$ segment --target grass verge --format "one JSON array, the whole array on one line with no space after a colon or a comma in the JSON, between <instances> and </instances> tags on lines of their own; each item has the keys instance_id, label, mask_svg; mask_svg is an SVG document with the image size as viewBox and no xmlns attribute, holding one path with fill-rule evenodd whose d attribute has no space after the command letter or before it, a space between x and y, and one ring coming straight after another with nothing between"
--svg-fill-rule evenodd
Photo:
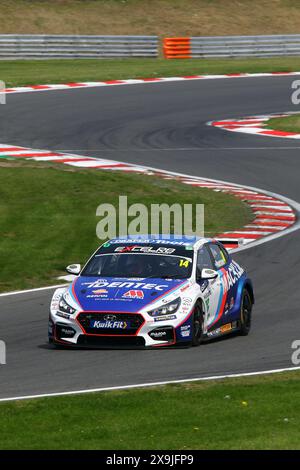
<instances>
[{"instance_id":1,"label":"grass verge","mask_svg":"<svg viewBox=\"0 0 300 470\"><path fill-rule=\"evenodd\" d=\"M88 59L34 60L0 61L0 79L6 83L6 87L41 84L111 80L117 79L144 78L208 74L270 72L277 71L281 72L300 71L300 57L281 57L281 58L231 59L189 59L183 60L177 59L173 60L157 59L114 59L108 60Z\"/></svg>"},{"instance_id":2,"label":"grass verge","mask_svg":"<svg viewBox=\"0 0 300 470\"><path fill-rule=\"evenodd\" d=\"M296 114L294 115L288 116L280 118L273 118L268 121L265 127L268 128L275 130L281 130L279 131L289 132L300 133L300 114Z\"/></svg>"},{"instance_id":3,"label":"grass verge","mask_svg":"<svg viewBox=\"0 0 300 470\"><path fill-rule=\"evenodd\" d=\"M300 373L292 372L277 375L234 379L218 382L199 382L165 386L147 389L140 389L20 401L0 404L0 419L2 424L0 432L0 449L104 449L108 450L165 449L300 449Z\"/></svg>"},{"instance_id":4,"label":"grass verge","mask_svg":"<svg viewBox=\"0 0 300 470\"><path fill-rule=\"evenodd\" d=\"M91 170L75 170L60 166L22 162L2 161L0 169L0 224L1 230L0 253L0 291L36 287L55 282L53 278L64 273L64 267L73 262L83 262L100 243L96 236L96 226L100 219L96 214L96 207L102 203L110 203L118 207L118 195L128 195L128 205L142 202L149 208L152 203L180 203L205 204L205 228L207 233L212 235L222 231L241 227L253 217L249 207L235 197L205 189L194 188L177 182L150 176Z\"/></svg>"},{"instance_id":5,"label":"grass verge","mask_svg":"<svg viewBox=\"0 0 300 470\"><path fill-rule=\"evenodd\" d=\"M0 0L1 33L56 34L143 35L154 34L168 36L173 35L182 36L219 35L294 34L298 32L300 11L298 0L274 0L270 9L270 0L183 0L108 0Z\"/></svg>"}]
</instances>

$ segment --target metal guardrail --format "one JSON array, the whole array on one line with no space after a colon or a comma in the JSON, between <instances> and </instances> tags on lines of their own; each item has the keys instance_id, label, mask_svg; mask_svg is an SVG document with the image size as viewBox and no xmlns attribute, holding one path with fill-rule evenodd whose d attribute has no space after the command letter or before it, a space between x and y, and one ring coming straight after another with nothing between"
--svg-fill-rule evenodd
<instances>
[{"instance_id":1,"label":"metal guardrail","mask_svg":"<svg viewBox=\"0 0 300 470\"><path fill-rule=\"evenodd\" d=\"M56 35L15 35L7 34L5 35L0 35L0 59L12 59L71 58L115 58L138 57L158 57L158 36L100 36Z\"/></svg>"},{"instance_id":2,"label":"metal guardrail","mask_svg":"<svg viewBox=\"0 0 300 470\"><path fill-rule=\"evenodd\" d=\"M256 57L293 56L300 56L300 34L298 35L280 35L258 36L228 36L206 37L196 37L168 38L164 39L164 54L167 59L177 58L201 58Z\"/></svg>"},{"instance_id":3,"label":"metal guardrail","mask_svg":"<svg viewBox=\"0 0 300 470\"><path fill-rule=\"evenodd\" d=\"M0 36L0 59L83 58L101 58L158 57L158 36L114 36L74 35L18 35L6 34ZM243 36L193 37L165 38L163 47L165 57L169 59L176 58L211 58L293 56L300 56L300 34L293 35Z\"/></svg>"}]
</instances>

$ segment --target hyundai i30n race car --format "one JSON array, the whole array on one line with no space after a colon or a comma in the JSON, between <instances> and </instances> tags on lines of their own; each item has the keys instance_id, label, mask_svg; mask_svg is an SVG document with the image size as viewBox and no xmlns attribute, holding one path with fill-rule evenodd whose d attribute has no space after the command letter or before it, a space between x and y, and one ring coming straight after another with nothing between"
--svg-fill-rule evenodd
<instances>
[{"instance_id":1,"label":"hyundai i30n race car","mask_svg":"<svg viewBox=\"0 0 300 470\"><path fill-rule=\"evenodd\" d=\"M243 335L248 335L251 325L251 315L254 297L252 284L244 269L234 261L221 243L213 239L199 238L187 241L183 238L175 238L168 240L144 237L143 239L113 239L105 243L95 252L82 269L80 265L68 265L67 272L77 275L69 287L57 288L51 301L49 323L49 341L57 345L74 346L131 346L154 347L181 344L198 346L202 341L237 331Z\"/></svg>"}]
</instances>

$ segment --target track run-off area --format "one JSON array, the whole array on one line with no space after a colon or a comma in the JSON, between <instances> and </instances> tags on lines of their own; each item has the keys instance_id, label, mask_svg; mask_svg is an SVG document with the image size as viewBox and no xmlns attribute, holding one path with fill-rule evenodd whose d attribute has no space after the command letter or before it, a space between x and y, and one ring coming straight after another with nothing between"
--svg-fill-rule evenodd
<instances>
[{"instance_id":1,"label":"track run-off area","mask_svg":"<svg viewBox=\"0 0 300 470\"><path fill-rule=\"evenodd\" d=\"M215 80L191 79L148 82L136 81L135 85L72 87L39 93L7 93L7 105L0 107L0 143L4 144L81 155L159 169L190 176L223 181L258 189L273 195L285 196L287 204L291 203L295 212L299 211L300 193L299 179L300 165L300 145L293 139L275 139L268 136L230 132L206 124L212 121L237 120L242 116L266 115L297 110L297 106L291 104L291 86L293 76L263 76L223 77ZM47 324L49 303L54 289L39 290L0 296L1 331L0 338L7 343L7 364L0 366L0 399L86 390L212 377L291 368L292 342L300 338L299 288L300 240L297 221L293 228L283 236L273 237L266 243L257 243L234 254L237 261L245 266L253 280L256 298L251 335L247 337L235 336L209 342L198 348L145 350L54 350L47 342Z\"/></svg>"}]
</instances>

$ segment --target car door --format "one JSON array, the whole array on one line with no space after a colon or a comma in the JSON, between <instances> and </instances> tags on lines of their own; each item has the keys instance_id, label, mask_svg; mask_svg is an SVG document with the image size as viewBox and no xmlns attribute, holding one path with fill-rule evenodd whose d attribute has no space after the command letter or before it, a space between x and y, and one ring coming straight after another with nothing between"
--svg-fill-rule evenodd
<instances>
[{"instance_id":1,"label":"car door","mask_svg":"<svg viewBox=\"0 0 300 470\"><path fill-rule=\"evenodd\" d=\"M227 276L230 259L228 254L222 246L216 242L211 242L208 247L212 260L214 270L218 272L218 277L214 280L213 287L214 285L213 296L210 302L210 310L211 312L209 324L209 328L218 328L224 321L223 313L225 316L229 309L230 290L228 287L228 278Z\"/></svg>"},{"instance_id":2,"label":"car door","mask_svg":"<svg viewBox=\"0 0 300 470\"><path fill-rule=\"evenodd\" d=\"M220 296L221 285L218 272L218 278L209 280L205 279L198 281L202 294L205 308L205 325L209 327L212 323L215 317L217 310L218 304L218 300ZM197 255L197 272L201 273L202 269L211 269L216 270L213 256L209 249L209 244L205 244L199 248Z\"/></svg>"}]
</instances>

